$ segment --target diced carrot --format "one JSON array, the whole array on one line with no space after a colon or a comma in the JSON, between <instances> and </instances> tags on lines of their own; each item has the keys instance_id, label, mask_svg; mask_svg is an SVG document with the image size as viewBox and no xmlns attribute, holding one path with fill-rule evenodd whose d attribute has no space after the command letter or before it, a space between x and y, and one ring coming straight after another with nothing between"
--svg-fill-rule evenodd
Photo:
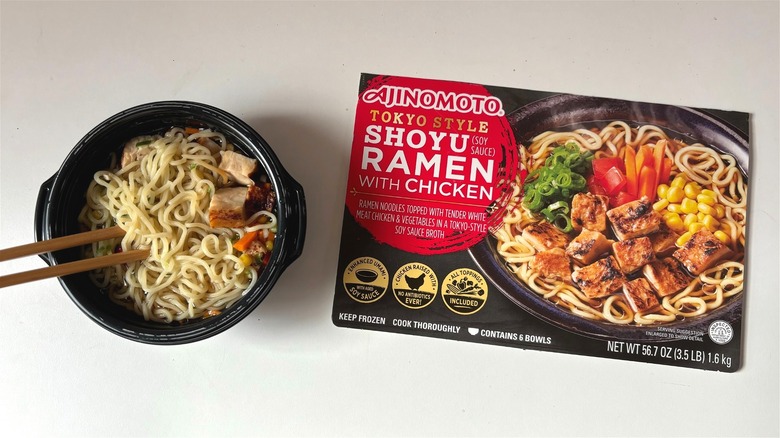
<instances>
[{"instance_id":1,"label":"diced carrot","mask_svg":"<svg viewBox=\"0 0 780 438\"><path fill-rule=\"evenodd\" d=\"M195 134L199 132L199 130L198 128L190 127L186 127L184 131L185 131L185 134L190 135Z\"/></svg>"},{"instance_id":2,"label":"diced carrot","mask_svg":"<svg viewBox=\"0 0 780 438\"><path fill-rule=\"evenodd\" d=\"M665 153L667 146L667 142L664 138L655 144L653 156L654 160L653 166L656 172L656 176L655 180L660 181L661 174L663 165L663 160L665 157Z\"/></svg>"},{"instance_id":3,"label":"diced carrot","mask_svg":"<svg viewBox=\"0 0 780 438\"><path fill-rule=\"evenodd\" d=\"M233 244L233 246L236 250L244 252L249 246L249 245L255 238L258 234L258 231L253 231L247 233L240 239Z\"/></svg>"},{"instance_id":4,"label":"diced carrot","mask_svg":"<svg viewBox=\"0 0 780 438\"><path fill-rule=\"evenodd\" d=\"M649 166L642 166L639 176L637 193L637 197L647 196L650 201L654 201L656 194L656 173L654 169Z\"/></svg>"},{"instance_id":5,"label":"diced carrot","mask_svg":"<svg viewBox=\"0 0 780 438\"><path fill-rule=\"evenodd\" d=\"M625 157L624 157L626 177L627 181L626 187L626 192L631 195L636 196L637 192L637 184L638 186L636 167L636 153L630 145L625 148Z\"/></svg>"}]
</instances>

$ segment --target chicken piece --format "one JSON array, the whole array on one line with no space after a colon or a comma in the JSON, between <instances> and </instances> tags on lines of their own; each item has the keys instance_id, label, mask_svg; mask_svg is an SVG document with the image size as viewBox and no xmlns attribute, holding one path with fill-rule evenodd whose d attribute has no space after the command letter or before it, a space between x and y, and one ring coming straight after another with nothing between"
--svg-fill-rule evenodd
<instances>
[{"instance_id":1,"label":"chicken piece","mask_svg":"<svg viewBox=\"0 0 780 438\"><path fill-rule=\"evenodd\" d=\"M581 264L589 264L598 259L603 254L609 251L612 241L607 239L601 232L584 229L577 237L573 239L566 249L566 254Z\"/></svg>"},{"instance_id":2,"label":"chicken piece","mask_svg":"<svg viewBox=\"0 0 780 438\"><path fill-rule=\"evenodd\" d=\"M529 264L529 267L543 277L561 280L568 282L572 275L570 261L564 250L558 248L554 248L549 250L537 252Z\"/></svg>"},{"instance_id":3,"label":"chicken piece","mask_svg":"<svg viewBox=\"0 0 780 438\"><path fill-rule=\"evenodd\" d=\"M276 199L276 196L271 187L272 187L270 183L266 183L259 185L250 185L247 192L246 205L247 217L251 216L259 211L272 211L274 207Z\"/></svg>"},{"instance_id":4,"label":"chicken piece","mask_svg":"<svg viewBox=\"0 0 780 438\"><path fill-rule=\"evenodd\" d=\"M222 151L221 154L222 158L218 168L225 170L233 181L246 185L253 185L254 183L250 176L255 172L257 165L257 160L249 158L233 151Z\"/></svg>"},{"instance_id":5,"label":"chicken piece","mask_svg":"<svg viewBox=\"0 0 780 438\"><path fill-rule=\"evenodd\" d=\"M621 240L644 236L652 233L658 230L661 220L661 216L653 210L650 200L646 197L642 197L641 199L627 203L607 211L607 215L612 225L613 230L617 238Z\"/></svg>"},{"instance_id":6,"label":"chicken piece","mask_svg":"<svg viewBox=\"0 0 780 438\"><path fill-rule=\"evenodd\" d=\"M698 275L705 270L713 266L719 261L731 255L731 250L717 238L707 228L703 228L693 234L689 240L681 248L674 252L673 256L683 264L692 275Z\"/></svg>"},{"instance_id":7,"label":"chicken piece","mask_svg":"<svg viewBox=\"0 0 780 438\"><path fill-rule=\"evenodd\" d=\"M646 264L652 261L655 257L651 241L647 236L615 242L612 246L613 253L620 266L621 271L625 274L629 274L637 270Z\"/></svg>"},{"instance_id":8,"label":"chicken piece","mask_svg":"<svg viewBox=\"0 0 780 438\"><path fill-rule=\"evenodd\" d=\"M662 259L654 261L644 266L642 271L644 275L660 297L664 297L675 293L686 287L690 283L691 279L687 274L680 262L670 256Z\"/></svg>"},{"instance_id":9,"label":"chicken piece","mask_svg":"<svg viewBox=\"0 0 780 438\"><path fill-rule=\"evenodd\" d=\"M573 228L577 231L581 231L583 228L589 230L594 231L605 232L607 228L606 213L609 200L606 196L587 193L576 193L572 200L571 219Z\"/></svg>"},{"instance_id":10,"label":"chicken piece","mask_svg":"<svg viewBox=\"0 0 780 438\"><path fill-rule=\"evenodd\" d=\"M537 223L529 225L523 230L522 235L537 251L543 251L555 248L565 249L569 241L568 236L559 230L553 225L546 221L542 221Z\"/></svg>"},{"instance_id":11,"label":"chicken piece","mask_svg":"<svg viewBox=\"0 0 780 438\"><path fill-rule=\"evenodd\" d=\"M247 217L245 205L248 191L248 187L235 187L231 188L223 188L216 191L212 197L209 208L209 223L211 227L216 228L224 227L231 228L241 227L245 225Z\"/></svg>"},{"instance_id":12,"label":"chicken piece","mask_svg":"<svg viewBox=\"0 0 780 438\"><path fill-rule=\"evenodd\" d=\"M151 151L150 145L155 141L161 137L157 136L152 136L147 135L135 137L126 142L123 150L120 162L121 168L123 168L135 161L139 161Z\"/></svg>"},{"instance_id":13,"label":"chicken piece","mask_svg":"<svg viewBox=\"0 0 780 438\"><path fill-rule=\"evenodd\" d=\"M585 293L588 298L602 298L610 295L620 288L626 280L624 274L620 271L616 260L612 256L608 256L580 269L573 272L572 279L577 286Z\"/></svg>"},{"instance_id":14,"label":"chicken piece","mask_svg":"<svg viewBox=\"0 0 780 438\"><path fill-rule=\"evenodd\" d=\"M646 279L641 277L623 284L623 293L629 305L635 313L648 313L660 307L660 302L652 289Z\"/></svg>"},{"instance_id":15,"label":"chicken piece","mask_svg":"<svg viewBox=\"0 0 780 438\"><path fill-rule=\"evenodd\" d=\"M672 230L662 221L657 231L647 236L651 242L653 250L658 256L664 256L671 255L672 252L677 249L676 242L679 237L677 233Z\"/></svg>"}]
</instances>

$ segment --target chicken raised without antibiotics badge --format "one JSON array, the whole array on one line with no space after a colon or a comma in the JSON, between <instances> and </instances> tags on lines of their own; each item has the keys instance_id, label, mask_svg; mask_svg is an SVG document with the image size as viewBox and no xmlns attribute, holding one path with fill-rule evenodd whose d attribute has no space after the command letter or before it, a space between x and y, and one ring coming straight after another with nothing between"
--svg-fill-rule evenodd
<instances>
[{"instance_id":1,"label":"chicken raised without antibiotics badge","mask_svg":"<svg viewBox=\"0 0 780 438\"><path fill-rule=\"evenodd\" d=\"M397 301L402 305L411 309L419 309L427 306L436 298L439 283L437 277L431 268L426 265L418 263L409 263L398 269L393 277L393 293Z\"/></svg>"}]
</instances>

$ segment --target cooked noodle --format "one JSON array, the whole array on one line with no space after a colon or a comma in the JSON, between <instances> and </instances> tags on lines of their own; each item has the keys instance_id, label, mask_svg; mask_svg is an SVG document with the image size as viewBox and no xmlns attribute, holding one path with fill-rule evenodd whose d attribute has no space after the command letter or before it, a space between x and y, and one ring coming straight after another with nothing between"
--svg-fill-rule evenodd
<instances>
[{"instance_id":1,"label":"cooked noodle","mask_svg":"<svg viewBox=\"0 0 780 438\"><path fill-rule=\"evenodd\" d=\"M94 271L90 274L96 285L107 291L111 300L133 310L147 320L162 322L181 321L212 315L236 302L258 279L257 271L241 262L232 245L235 238L244 235L244 229L210 228L208 214L211 196L228 178L218 166L219 151L213 151L195 141L201 137L208 137L224 150L231 148L222 135L206 129L188 136L183 129L175 128L153 140L146 155L120 169L97 172L87 191L86 204L78 220L91 230L118 225L127 232L122 239L92 244L87 250L88 256L101 255L115 251L148 248L151 255L145 260ZM263 212L270 219L260 227L269 228L276 225L276 217L270 212Z\"/></svg>"},{"instance_id":2,"label":"cooked noodle","mask_svg":"<svg viewBox=\"0 0 780 438\"><path fill-rule=\"evenodd\" d=\"M535 137L527 148L521 148L521 160L530 172L543 165L546 158L557 145L572 141L576 141L581 150L591 150L596 158L623 156L627 145L636 149L643 144L653 144L662 139L669 141L665 156L673 160L672 177L682 172L691 180L717 193L719 202L725 206L725 217L719 221L729 236L729 246L735 255L693 278L686 289L661 299L661 309L647 314L635 313L621 294L615 294L603 299L590 299L574 285L562 281L541 277L528 266L537 251L521 234L520 230L541 219L522 205L519 176L502 225L493 233L497 241L497 251L504 259L508 268L535 293L581 317L625 325L632 324L643 325L668 323L680 319L704 314L723 305L728 298L741 293L743 286L747 185L734 157L720 153L699 143L688 145L680 140L671 138L657 126L647 125L631 128L627 123L616 121L599 130L578 129L570 132L545 132Z\"/></svg>"}]
</instances>

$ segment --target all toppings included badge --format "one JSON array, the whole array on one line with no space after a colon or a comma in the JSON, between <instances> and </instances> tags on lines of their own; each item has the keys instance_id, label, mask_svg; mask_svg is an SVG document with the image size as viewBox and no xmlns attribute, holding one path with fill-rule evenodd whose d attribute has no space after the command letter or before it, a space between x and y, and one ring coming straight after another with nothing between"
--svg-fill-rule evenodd
<instances>
[{"instance_id":1,"label":"all toppings included badge","mask_svg":"<svg viewBox=\"0 0 780 438\"><path fill-rule=\"evenodd\" d=\"M505 117L502 102L480 85L407 78L378 76L371 80L358 100L346 204L352 216L380 242L408 252L423 254L440 254L464 250L484 238L490 229L501 222L516 174L518 157L513 134Z\"/></svg>"}]
</instances>

